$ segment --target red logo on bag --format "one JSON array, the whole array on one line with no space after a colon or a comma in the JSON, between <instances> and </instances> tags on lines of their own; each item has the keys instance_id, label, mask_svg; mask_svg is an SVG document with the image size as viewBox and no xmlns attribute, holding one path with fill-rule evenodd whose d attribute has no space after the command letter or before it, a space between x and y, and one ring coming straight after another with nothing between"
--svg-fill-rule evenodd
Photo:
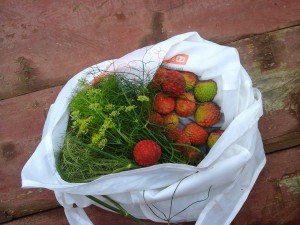
<instances>
[{"instance_id":1,"label":"red logo on bag","mask_svg":"<svg viewBox=\"0 0 300 225\"><path fill-rule=\"evenodd\" d=\"M189 56L185 54L178 54L176 55L171 58L167 60L165 60L162 62L169 63L183 65L185 65L187 63Z\"/></svg>"}]
</instances>

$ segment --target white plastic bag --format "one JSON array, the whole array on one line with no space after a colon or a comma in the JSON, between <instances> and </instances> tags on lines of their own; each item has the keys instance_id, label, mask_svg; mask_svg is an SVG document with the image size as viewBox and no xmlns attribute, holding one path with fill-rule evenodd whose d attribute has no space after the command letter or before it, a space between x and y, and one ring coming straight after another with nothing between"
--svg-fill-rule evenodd
<instances>
[{"instance_id":1,"label":"white plastic bag","mask_svg":"<svg viewBox=\"0 0 300 225\"><path fill-rule=\"evenodd\" d=\"M240 63L238 53L234 48L223 46L204 40L195 31L175 36L158 44L142 48L117 59L104 62L90 67L74 76L60 92L55 102L50 108L44 128L41 142L22 170L22 188L46 188L54 191L57 199L64 208L69 223L73 225L87 225L92 223L84 212L83 208L95 203L85 196L92 195L104 201L101 195L106 195L118 202L130 213L136 217L161 222L197 221L196 225L230 224L233 219L240 209L247 197L266 161L261 138L258 128L258 121L262 113L262 101L260 92L252 86L251 79ZM153 76L160 63L168 68L194 72L201 79L214 79L218 85L218 92L214 100L221 108L224 118L222 128L226 130L204 159L197 167L177 164L162 164L144 168L107 175L88 183L70 183L63 181L56 170L54 153L59 150L67 125L69 113L67 108L75 88L79 79L87 76L90 81L102 71L130 72L142 76L142 71L135 68L142 68ZM73 208L74 203L79 207Z\"/></svg>"}]
</instances>

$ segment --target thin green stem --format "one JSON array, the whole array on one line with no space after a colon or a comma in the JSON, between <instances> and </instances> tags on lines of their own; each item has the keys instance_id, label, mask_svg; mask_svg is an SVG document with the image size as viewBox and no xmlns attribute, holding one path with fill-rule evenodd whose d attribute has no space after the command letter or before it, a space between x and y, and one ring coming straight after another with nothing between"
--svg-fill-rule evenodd
<instances>
[{"instance_id":1,"label":"thin green stem","mask_svg":"<svg viewBox=\"0 0 300 225\"><path fill-rule=\"evenodd\" d=\"M141 225L147 225L139 219L135 217L129 213L117 202L111 198L105 195L103 195L103 197L113 204L113 205L117 207L114 207L103 201L93 196L89 195L86 196L86 197L107 208L128 218L132 220L138 224Z\"/></svg>"},{"instance_id":2,"label":"thin green stem","mask_svg":"<svg viewBox=\"0 0 300 225\"><path fill-rule=\"evenodd\" d=\"M103 156L111 158L116 160L125 164L128 164L129 160L125 160L115 156L116 155L110 154L108 153L92 146L86 144L73 137L71 135L69 136L71 140L77 144L78 144L93 151L95 151L103 155Z\"/></svg>"},{"instance_id":3,"label":"thin green stem","mask_svg":"<svg viewBox=\"0 0 300 225\"><path fill-rule=\"evenodd\" d=\"M180 146L187 147L201 153L203 152L198 148L191 145L178 143L173 143L173 145L178 146Z\"/></svg>"},{"instance_id":4,"label":"thin green stem","mask_svg":"<svg viewBox=\"0 0 300 225\"><path fill-rule=\"evenodd\" d=\"M140 167L140 166L133 164L129 163L131 164L128 164L128 165L121 168L115 169L113 172L115 173L125 171L131 169L141 168Z\"/></svg>"},{"instance_id":5,"label":"thin green stem","mask_svg":"<svg viewBox=\"0 0 300 225\"><path fill-rule=\"evenodd\" d=\"M119 209L114 207L99 199L91 195L86 195L86 197L105 207L110 210L112 210L112 211L117 213L122 214L122 211Z\"/></svg>"}]
</instances>

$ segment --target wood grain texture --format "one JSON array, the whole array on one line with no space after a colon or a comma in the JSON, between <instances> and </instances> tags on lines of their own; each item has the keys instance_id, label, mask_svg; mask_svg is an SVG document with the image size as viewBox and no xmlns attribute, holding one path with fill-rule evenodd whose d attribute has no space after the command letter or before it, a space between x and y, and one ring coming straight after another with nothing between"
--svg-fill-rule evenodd
<instances>
[{"instance_id":1,"label":"wood grain texture","mask_svg":"<svg viewBox=\"0 0 300 225\"><path fill-rule=\"evenodd\" d=\"M54 200L54 196L52 192L45 189L21 189L21 171L24 165L31 155L38 144L40 140L46 115L51 103L53 102L61 87L56 87L51 89L33 93L15 98L0 101L0 175L1 179L0 186L0 223L15 218L45 210L58 206L58 203Z\"/></svg>"},{"instance_id":2,"label":"wood grain texture","mask_svg":"<svg viewBox=\"0 0 300 225\"><path fill-rule=\"evenodd\" d=\"M276 151L289 148L291 147L300 145L300 128L299 115L292 111L283 109L284 110L278 110L274 112L270 113L265 113L263 117L259 120L259 128L262 135L263 140L264 144L264 149L266 153L270 153Z\"/></svg>"},{"instance_id":3,"label":"wood grain texture","mask_svg":"<svg viewBox=\"0 0 300 225\"><path fill-rule=\"evenodd\" d=\"M34 215L25 217L4 224L8 225L47 225L51 224L67 225L69 224L65 216L64 212L62 208L58 208L46 212L42 212ZM85 210L94 224L97 225L136 225L136 223L127 218L124 218L123 216L106 211L93 206L91 206ZM154 222L147 220L141 220L148 225L164 225L167 223L160 223ZM194 225L194 222L186 222L184 223L177 223L177 225Z\"/></svg>"},{"instance_id":4,"label":"wood grain texture","mask_svg":"<svg viewBox=\"0 0 300 225\"><path fill-rule=\"evenodd\" d=\"M111 0L101 1L74 1L70 0L60 1L46 0L42 1L30 0L26 1L8 0L1 0L0 5L0 99L4 99L63 84L72 76L83 69L99 62L119 57L140 47L161 41L174 35L190 31L197 31L207 39L221 43L226 43L249 36L300 24L299 15L300 5L298 1L290 0L253 1L249 0L243 1L229 0L225 1L217 0L208 1L202 0L167 0L163 1L155 0L129 0L115 1Z\"/></svg>"},{"instance_id":5,"label":"wood grain texture","mask_svg":"<svg viewBox=\"0 0 300 225\"><path fill-rule=\"evenodd\" d=\"M237 48L240 56L241 63L251 76L254 86L261 90L263 97L264 110L268 113L283 109L292 111L299 115L300 113L300 59L300 42L299 38L300 34L300 26L296 26L292 28L289 28L254 36L230 43L227 45Z\"/></svg>"},{"instance_id":6,"label":"wood grain texture","mask_svg":"<svg viewBox=\"0 0 300 225\"><path fill-rule=\"evenodd\" d=\"M237 48L240 55L240 59L242 64L248 72L251 77L253 82L253 86L258 88L262 93L263 98L264 114L259 123L260 129L264 141L266 153L294 146L300 145L300 66L300 25L295 27L253 36L252 37L229 43L230 46Z\"/></svg>"}]
</instances>

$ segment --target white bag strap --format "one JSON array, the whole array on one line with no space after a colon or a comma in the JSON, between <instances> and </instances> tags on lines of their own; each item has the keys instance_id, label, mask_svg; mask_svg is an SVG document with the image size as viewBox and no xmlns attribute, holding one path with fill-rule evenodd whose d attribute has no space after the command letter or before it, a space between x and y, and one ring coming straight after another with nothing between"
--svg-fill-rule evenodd
<instances>
[{"instance_id":1,"label":"white bag strap","mask_svg":"<svg viewBox=\"0 0 300 225\"><path fill-rule=\"evenodd\" d=\"M91 205L86 202L82 202L82 199L81 202L82 203L81 205L77 207L73 207L74 202L77 202L73 200L75 199L70 198L69 194L61 192L55 191L54 192L55 196L60 205L62 205L64 207L64 211L67 219L70 225L93 225L92 221L91 221L86 213L83 208L84 207L89 205ZM77 197L81 198L84 196L78 196Z\"/></svg>"},{"instance_id":2,"label":"white bag strap","mask_svg":"<svg viewBox=\"0 0 300 225\"><path fill-rule=\"evenodd\" d=\"M83 208L78 207L76 208L64 208L64 211L68 221L70 225L93 225L92 221L89 218Z\"/></svg>"}]
</instances>

